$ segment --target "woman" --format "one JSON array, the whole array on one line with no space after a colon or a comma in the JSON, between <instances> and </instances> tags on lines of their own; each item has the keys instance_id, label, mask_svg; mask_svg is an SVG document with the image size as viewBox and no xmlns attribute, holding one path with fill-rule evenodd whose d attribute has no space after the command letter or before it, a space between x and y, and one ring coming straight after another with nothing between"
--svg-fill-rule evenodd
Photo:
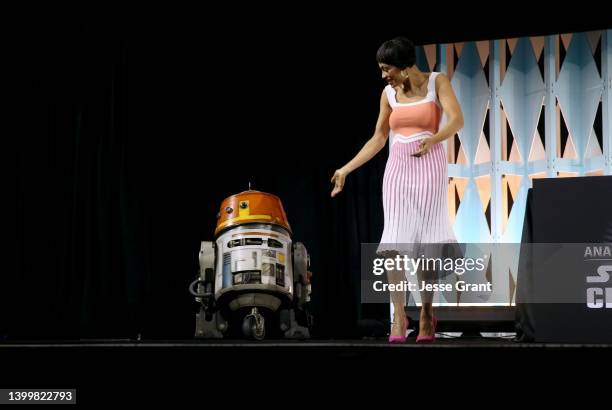
<instances>
[{"instance_id":1,"label":"woman","mask_svg":"<svg viewBox=\"0 0 612 410\"><path fill-rule=\"evenodd\" d=\"M415 244L457 242L448 217L447 196L447 165L445 149L441 142L455 134L464 125L462 112L447 75L436 72L421 72L415 64L416 58L414 44L406 38L399 37L382 43L377 52L377 61L387 84L381 95L380 110L374 134L355 157L340 169L336 170L331 180L335 185L331 194L332 198L342 191L347 176L372 158L385 146L390 130L393 135L383 181L384 230L378 252L390 257L400 253L399 244ZM433 313L432 292L421 292L422 301L417 342L434 342L436 318ZM405 292L393 292L391 296L394 312L389 342L405 342L408 320L404 313ZM435 280L435 272L418 271L419 282ZM396 284L404 278L404 272L389 273L389 281ZM448 121L440 128L443 113Z\"/></svg>"}]
</instances>

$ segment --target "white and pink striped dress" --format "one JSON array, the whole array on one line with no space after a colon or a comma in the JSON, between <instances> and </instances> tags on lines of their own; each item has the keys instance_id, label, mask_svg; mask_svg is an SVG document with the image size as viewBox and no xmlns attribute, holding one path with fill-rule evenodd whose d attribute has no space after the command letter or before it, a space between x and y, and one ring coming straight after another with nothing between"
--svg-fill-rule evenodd
<instances>
[{"instance_id":1,"label":"white and pink striped dress","mask_svg":"<svg viewBox=\"0 0 612 410\"><path fill-rule=\"evenodd\" d=\"M397 101L395 89L388 85L385 89L392 111L389 122L392 133L389 156L384 174L383 187L384 229L377 252L394 251L411 254L415 251L414 244L457 242L449 218L447 192L448 181L446 152L443 143L435 144L426 154L420 157L410 156L419 149L419 141L435 134L438 130L442 117L442 110L437 97L435 86L435 79L439 73L435 72L428 77L428 93L424 99L409 103L401 103Z\"/></svg>"}]
</instances>

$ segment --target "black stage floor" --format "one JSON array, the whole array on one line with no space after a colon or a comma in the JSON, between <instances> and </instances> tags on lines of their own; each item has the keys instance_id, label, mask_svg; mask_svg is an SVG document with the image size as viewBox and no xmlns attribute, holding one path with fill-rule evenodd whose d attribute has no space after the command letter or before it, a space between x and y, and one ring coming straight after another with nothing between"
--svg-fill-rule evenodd
<instances>
[{"instance_id":1,"label":"black stage floor","mask_svg":"<svg viewBox=\"0 0 612 410\"><path fill-rule=\"evenodd\" d=\"M254 348L259 349L282 348L298 349L305 348L325 348L350 347L379 348L413 348L426 349L449 348L478 348L482 347L523 348L611 348L612 344L574 343L517 343L512 336L498 337L469 337L459 336L443 337L437 336L435 343L427 344L417 344L414 337L408 337L405 343L389 344L385 338L339 339L304 339L300 340L282 339L267 339L262 341L238 339L204 339L182 340L142 340L120 339L94 339L41 341L25 340L0 342L0 350L45 349L107 349L111 348L134 349L163 348L211 350L219 348L223 349L232 348Z\"/></svg>"},{"instance_id":2,"label":"black stage floor","mask_svg":"<svg viewBox=\"0 0 612 410\"><path fill-rule=\"evenodd\" d=\"M389 344L386 339L378 338L323 340L312 339L306 340L272 340L254 341L240 339L200 340L125 340L121 339L48 341L7 341L0 343L0 355L22 352L53 352L59 354L63 352L73 352L134 351L157 351L161 350L219 354L230 352L248 351L302 353L315 352L333 355L338 352L357 351L364 353L375 353L405 350L497 349L528 350L545 350L612 349L612 344L574 343L522 343L515 341L513 337L440 337L432 344L417 344L414 338L408 338L405 343Z\"/></svg>"},{"instance_id":3,"label":"black stage floor","mask_svg":"<svg viewBox=\"0 0 612 410\"><path fill-rule=\"evenodd\" d=\"M205 402L207 392L232 390L225 400L240 400L246 392L264 391L271 386L288 394L305 388L336 392L337 382L355 387L344 391L354 394L378 391L393 373L405 378L413 374L438 380L451 380L455 383L494 382L502 376L537 382L545 377L550 380L551 375L566 378L571 366L601 366L612 351L612 344L562 344L518 343L510 339L488 338L456 338L438 339L434 344L424 345L416 344L413 337L405 343L389 345L385 339L355 340L275 340L255 341L233 340L146 340L18 341L4 341L0 343L0 388L77 388L77 402L115 405L119 403L163 400L170 402Z\"/></svg>"}]
</instances>

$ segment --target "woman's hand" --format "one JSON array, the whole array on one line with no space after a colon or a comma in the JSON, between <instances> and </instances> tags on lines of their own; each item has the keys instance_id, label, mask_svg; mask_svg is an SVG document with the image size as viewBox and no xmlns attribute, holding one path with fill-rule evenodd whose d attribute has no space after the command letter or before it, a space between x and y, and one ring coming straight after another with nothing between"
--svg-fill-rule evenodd
<instances>
[{"instance_id":1,"label":"woman's hand","mask_svg":"<svg viewBox=\"0 0 612 410\"><path fill-rule=\"evenodd\" d=\"M419 157L426 154L433 146L436 142L435 141L432 137L429 137L422 139L419 144L419 150L412 154L412 156Z\"/></svg>"},{"instance_id":2,"label":"woman's hand","mask_svg":"<svg viewBox=\"0 0 612 410\"><path fill-rule=\"evenodd\" d=\"M331 195L332 198L338 194L342 191L345 183L345 181L347 174L343 169L338 169L340 170L336 170L331 180L332 183L335 183L334 189L332 190Z\"/></svg>"}]
</instances>

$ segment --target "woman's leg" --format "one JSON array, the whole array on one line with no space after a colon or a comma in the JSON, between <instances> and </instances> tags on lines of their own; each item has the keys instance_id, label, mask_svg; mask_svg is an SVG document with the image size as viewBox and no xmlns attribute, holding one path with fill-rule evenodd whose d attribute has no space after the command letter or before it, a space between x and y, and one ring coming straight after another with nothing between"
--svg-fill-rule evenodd
<instances>
[{"instance_id":1,"label":"woman's leg","mask_svg":"<svg viewBox=\"0 0 612 410\"><path fill-rule=\"evenodd\" d=\"M431 336L434 334L433 319L433 306L432 304L434 292L432 291L423 290L420 292L422 305L420 314L419 327L419 336ZM419 270L417 273L419 284L419 289L422 285L422 283L433 284L437 282L437 271L429 271Z\"/></svg>"},{"instance_id":2,"label":"woman's leg","mask_svg":"<svg viewBox=\"0 0 612 410\"><path fill-rule=\"evenodd\" d=\"M393 308L394 314L392 319L391 336L405 336L404 330L406 325L405 304L406 306L406 291L391 291L390 294L391 303L393 304ZM388 283L397 285L405 281L405 272L402 270L391 270L387 272ZM395 253L384 256L388 258L395 258Z\"/></svg>"}]
</instances>

